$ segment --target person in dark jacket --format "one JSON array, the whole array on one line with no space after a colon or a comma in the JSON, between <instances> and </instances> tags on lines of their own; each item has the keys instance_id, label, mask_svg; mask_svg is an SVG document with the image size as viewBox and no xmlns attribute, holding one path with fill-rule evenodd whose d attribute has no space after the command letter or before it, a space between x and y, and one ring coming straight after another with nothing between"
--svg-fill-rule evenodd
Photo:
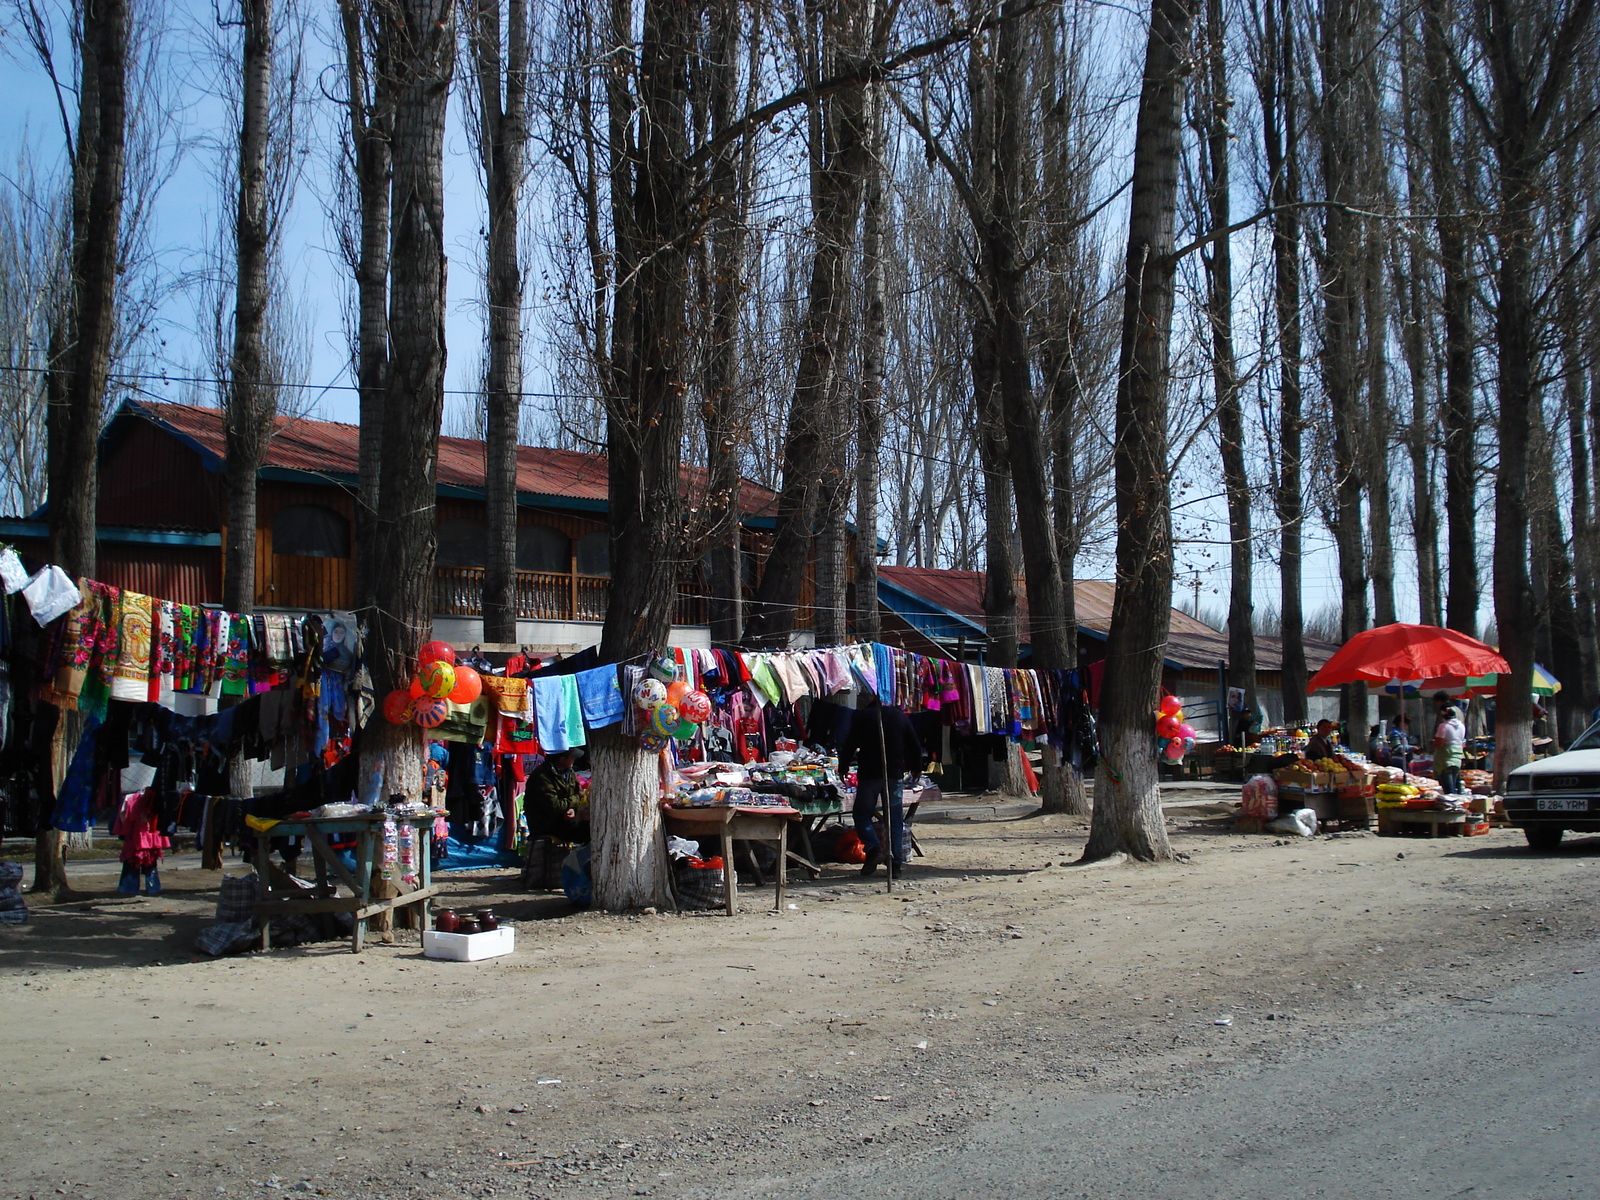
<instances>
[{"instance_id":1,"label":"person in dark jacket","mask_svg":"<svg viewBox=\"0 0 1600 1200\"><path fill-rule=\"evenodd\" d=\"M582 803L582 791L573 766L577 752L569 750L550 754L528 778L524 798L524 809L530 836L550 838L558 841L585 844L591 840L589 820L579 818L577 810Z\"/></svg>"},{"instance_id":2,"label":"person in dark jacket","mask_svg":"<svg viewBox=\"0 0 1600 1200\"><path fill-rule=\"evenodd\" d=\"M861 873L869 877L886 858L874 821L887 791L890 813L890 872L898 878L909 857L903 814L903 788L906 777L921 772L926 754L909 717L898 707L882 705L875 700L856 711L849 732L839 752L839 770L846 773L852 763L857 765L857 788L853 811L854 823L867 854Z\"/></svg>"}]
</instances>

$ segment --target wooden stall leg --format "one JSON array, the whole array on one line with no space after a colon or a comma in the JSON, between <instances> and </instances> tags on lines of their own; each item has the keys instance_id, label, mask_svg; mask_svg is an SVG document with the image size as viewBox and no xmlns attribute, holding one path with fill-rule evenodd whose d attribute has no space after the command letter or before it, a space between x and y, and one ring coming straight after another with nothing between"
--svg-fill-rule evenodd
<instances>
[{"instance_id":1,"label":"wooden stall leg","mask_svg":"<svg viewBox=\"0 0 1600 1200\"><path fill-rule=\"evenodd\" d=\"M783 911L787 869L787 849L788 821L783 821L780 826L775 908L779 911Z\"/></svg>"},{"instance_id":2,"label":"wooden stall leg","mask_svg":"<svg viewBox=\"0 0 1600 1200\"><path fill-rule=\"evenodd\" d=\"M722 853L725 875L725 892L728 915L733 916L737 911L737 872L734 857L734 844L731 835L725 825L721 835Z\"/></svg>"}]
</instances>

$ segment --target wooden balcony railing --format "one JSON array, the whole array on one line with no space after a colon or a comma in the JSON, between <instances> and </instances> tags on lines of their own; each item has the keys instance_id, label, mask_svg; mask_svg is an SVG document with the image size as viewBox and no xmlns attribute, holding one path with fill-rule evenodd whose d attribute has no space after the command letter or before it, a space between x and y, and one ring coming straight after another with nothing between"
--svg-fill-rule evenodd
<instances>
[{"instance_id":1,"label":"wooden balcony railing","mask_svg":"<svg viewBox=\"0 0 1600 1200\"><path fill-rule=\"evenodd\" d=\"M602 622L605 618L611 583L610 577L550 572L518 572L516 576L516 599L518 619L556 621ZM473 617L480 616L485 570L475 567L437 567L436 572L435 615ZM675 620L678 625L698 625L707 623L706 603L703 597L680 590Z\"/></svg>"}]
</instances>

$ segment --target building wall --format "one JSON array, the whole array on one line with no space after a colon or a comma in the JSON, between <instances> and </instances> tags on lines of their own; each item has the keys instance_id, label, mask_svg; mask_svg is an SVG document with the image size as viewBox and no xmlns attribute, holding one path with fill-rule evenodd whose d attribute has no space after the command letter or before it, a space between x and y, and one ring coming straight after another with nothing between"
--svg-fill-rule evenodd
<instances>
[{"instance_id":1,"label":"building wall","mask_svg":"<svg viewBox=\"0 0 1600 1200\"><path fill-rule=\"evenodd\" d=\"M224 507L221 475L207 470L197 452L143 420L131 422L126 433L101 463L97 520L102 524L114 526L136 525L155 528L217 531L222 527Z\"/></svg>"}]
</instances>

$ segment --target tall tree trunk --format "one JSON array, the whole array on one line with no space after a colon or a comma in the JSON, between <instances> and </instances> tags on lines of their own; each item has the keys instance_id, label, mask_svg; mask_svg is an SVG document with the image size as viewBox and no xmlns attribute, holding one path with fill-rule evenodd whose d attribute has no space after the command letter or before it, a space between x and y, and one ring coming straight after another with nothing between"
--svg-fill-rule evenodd
<instances>
[{"instance_id":1,"label":"tall tree trunk","mask_svg":"<svg viewBox=\"0 0 1600 1200\"><path fill-rule=\"evenodd\" d=\"M1234 342L1231 236L1230 112L1232 107L1226 56L1227 35L1222 0L1206 0L1206 41L1202 96L1208 214L1213 241L1205 260L1208 281L1207 312L1212 344L1212 366L1221 460L1229 526L1230 587L1227 626L1229 652L1227 682L1244 695L1243 726L1257 706L1253 587L1253 531L1241 393ZM1224 740L1232 743L1244 728L1229 727L1222 732Z\"/></svg>"},{"instance_id":2,"label":"tall tree trunk","mask_svg":"<svg viewBox=\"0 0 1600 1200\"><path fill-rule=\"evenodd\" d=\"M1576 679L1564 678L1564 691L1572 690L1574 702L1586 721L1600 700L1600 664L1597 660L1595 613L1595 573L1593 507L1588 429L1586 424L1587 394L1592 384L1575 329L1569 334L1564 353L1566 376L1563 387L1568 429L1571 478L1571 522L1573 547L1575 630L1577 640Z\"/></svg>"},{"instance_id":3,"label":"tall tree trunk","mask_svg":"<svg viewBox=\"0 0 1600 1200\"><path fill-rule=\"evenodd\" d=\"M799 354L784 443L782 474L772 546L764 565L747 632L749 641L775 645L785 643L794 627L818 515L825 473L837 468L845 443L838 428L839 373L844 359L843 337L850 301L848 268L860 206L866 137L865 88L854 84L824 98L821 118L812 125L823 144L814 152L812 203L814 247L805 315L801 325ZM852 6L834 3L826 7L824 60L842 73L859 68L868 24Z\"/></svg>"},{"instance_id":4,"label":"tall tree trunk","mask_svg":"<svg viewBox=\"0 0 1600 1200\"><path fill-rule=\"evenodd\" d=\"M972 371L985 509L985 581L983 605L988 646L985 657L987 666L1016 667L1019 638L1011 478L998 396L992 324L980 318L973 325Z\"/></svg>"},{"instance_id":5,"label":"tall tree trunk","mask_svg":"<svg viewBox=\"0 0 1600 1200\"><path fill-rule=\"evenodd\" d=\"M603 661L624 662L665 646L674 611L681 532L676 516L681 502L680 462L687 382L688 241L692 225L688 158L687 77L690 50L699 16L696 6L665 0L645 0L638 70L638 105L642 126L628 212L622 216L639 252L636 289L618 333L628 340L626 384L609 408L607 432L612 591L600 646ZM618 911L666 902L667 866L660 831L655 760L614 727L596 732L592 742L593 868L596 907ZM626 123L627 114L613 114L613 120Z\"/></svg>"},{"instance_id":6,"label":"tall tree trunk","mask_svg":"<svg viewBox=\"0 0 1600 1200\"><path fill-rule=\"evenodd\" d=\"M479 140L487 194L487 355L485 428L487 551L481 608L486 642L517 642L517 467L522 380L522 281L519 232L521 192L525 175L528 134L526 103L529 36L526 0L508 0L502 40L500 0L472 0L469 42L473 52L479 108Z\"/></svg>"},{"instance_id":7,"label":"tall tree trunk","mask_svg":"<svg viewBox=\"0 0 1600 1200\"><path fill-rule=\"evenodd\" d=\"M1355 45L1358 35L1365 32L1359 0L1343 0L1325 6L1318 51L1322 80L1318 130L1326 202L1321 270L1323 302L1323 383L1332 417L1335 508L1333 526L1340 584L1340 641L1346 641L1368 627L1368 579L1363 510L1362 445L1367 419L1362 410L1358 366L1362 359L1359 296L1360 238L1358 208L1361 143L1354 134L1361 116L1356 106L1363 60ZM1341 688L1341 717L1347 728L1365 727L1366 687L1355 683Z\"/></svg>"},{"instance_id":8,"label":"tall tree trunk","mask_svg":"<svg viewBox=\"0 0 1600 1200\"><path fill-rule=\"evenodd\" d=\"M278 405L276 389L264 378L266 323L269 294L269 257L272 237L268 195L268 157L273 58L273 0L241 0L243 33L241 122L238 146L238 192L235 219L236 268L234 330L226 414L226 456L227 526L222 601L228 612L252 613L256 601L257 475L271 437Z\"/></svg>"},{"instance_id":9,"label":"tall tree trunk","mask_svg":"<svg viewBox=\"0 0 1600 1200\"><path fill-rule=\"evenodd\" d=\"M1031 666L1042 671L1067 666L1069 635L1063 624L1063 583L1055 539L1046 447L1038 400L1033 388L1026 288L1027 257L1024 245L1024 191L1033 178L1028 158L1033 144L1026 130L1024 39L1020 0L1007 0L994 36L993 154L987 159L994 178L984 192L990 209L980 227L982 266L995 324L998 383L1027 585ZM1047 744L1042 757L1041 802L1046 812L1068 812L1069 795L1056 746Z\"/></svg>"},{"instance_id":10,"label":"tall tree trunk","mask_svg":"<svg viewBox=\"0 0 1600 1200\"><path fill-rule=\"evenodd\" d=\"M1425 61L1429 66L1422 91L1429 142L1433 202L1440 217L1435 221L1441 276L1441 312L1444 338L1445 376L1442 410L1448 562L1445 609L1448 627L1475 636L1478 630L1478 608L1481 600L1477 558L1477 421L1474 398L1473 282L1467 247L1467 219L1461 209L1447 34L1448 0L1422 0Z\"/></svg>"},{"instance_id":11,"label":"tall tree trunk","mask_svg":"<svg viewBox=\"0 0 1600 1200\"><path fill-rule=\"evenodd\" d=\"M117 280L125 163L126 91L129 15L126 0L87 0L79 9L81 66L78 121L72 162L70 271L62 313L53 322L47 383L47 452L49 560L75 578L95 575L98 484L97 442L106 395L117 312ZM67 889L60 835L43 813L35 846L34 891L50 894ZM58 786L82 733L82 722L70 711L64 715L57 740L62 752L52 771Z\"/></svg>"},{"instance_id":12,"label":"tall tree trunk","mask_svg":"<svg viewBox=\"0 0 1600 1200\"><path fill-rule=\"evenodd\" d=\"M390 173L394 81L386 42L378 33L376 15L364 0L340 0L352 164L359 212L359 236L354 267L357 293L356 370L359 391L358 484L355 508L354 602L370 627L375 620L376 586L382 572L377 522L389 359L388 296L391 223Z\"/></svg>"},{"instance_id":13,"label":"tall tree trunk","mask_svg":"<svg viewBox=\"0 0 1600 1200\"><path fill-rule=\"evenodd\" d=\"M703 416L707 461L707 504L718 513L709 558L709 611L712 642L719 646L735 646L743 636L744 617L739 454L748 434L739 390L740 312L747 292L746 271L748 212L753 183L755 139L726 145L713 156L710 173L712 215L707 253L710 280L709 341L705 351L705 393ZM738 85L737 52L743 10L737 0L718 0L711 8L712 30L708 53L709 125L713 136L734 122ZM759 77L760 13L756 12L747 42L747 87L754 88Z\"/></svg>"},{"instance_id":14,"label":"tall tree trunk","mask_svg":"<svg viewBox=\"0 0 1600 1200\"><path fill-rule=\"evenodd\" d=\"M1116 594L1106 652L1107 669L1100 711L1101 752L1091 828L1084 856L1091 861L1121 851L1143 860L1167 860L1171 852L1160 807L1153 724L1170 621L1173 562L1166 428L1175 263L1172 257L1186 77L1198 0L1153 0L1134 144L1122 337L1118 371L1115 465L1117 500Z\"/></svg>"},{"instance_id":15,"label":"tall tree trunk","mask_svg":"<svg viewBox=\"0 0 1600 1200\"><path fill-rule=\"evenodd\" d=\"M1378 626L1396 622L1392 525L1393 517L1390 450L1395 423L1388 393L1388 307L1383 271L1385 239L1368 230L1363 253L1363 303L1367 361L1365 373L1367 396L1363 453L1367 466L1363 472L1368 488L1371 533L1369 571L1373 587L1373 623Z\"/></svg>"},{"instance_id":16,"label":"tall tree trunk","mask_svg":"<svg viewBox=\"0 0 1600 1200\"><path fill-rule=\"evenodd\" d=\"M1303 434L1301 375L1302 328L1301 323L1299 177L1296 65L1292 0L1264 0L1262 61L1257 66L1257 89L1262 107L1263 148L1269 177L1268 194L1274 213L1272 218L1273 308L1278 351L1278 467L1274 490L1274 511L1279 524L1280 598L1282 653L1281 696L1285 723L1301 725L1307 716L1306 688L1307 672L1303 643L1302 536L1304 509L1301 466Z\"/></svg>"},{"instance_id":17,"label":"tall tree trunk","mask_svg":"<svg viewBox=\"0 0 1600 1200\"><path fill-rule=\"evenodd\" d=\"M367 658L378 694L406 686L422 643L430 637L434 604L437 450L444 400L446 271L444 244L443 143L448 95L455 62L455 14L452 0L395 0L380 10L380 31L393 69L392 208L394 218L390 254L390 355L383 433L376 543L382 568L372 581L376 601ZM362 750L364 777L382 774L385 794L414 796L420 792L423 741L419 727L372 720L366 727Z\"/></svg>"},{"instance_id":18,"label":"tall tree trunk","mask_svg":"<svg viewBox=\"0 0 1600 1200\"><path fill-rule=\"evenodd\" d=\"M863 305L860 355L861 379L856 418L855 523L856 527L854 601L856 637L875 642L882 636L878 603L878 567L880 459L884 432L883 403L886 340L884 227L886 222L885 176L885 105L881 83L868 86L862 213L862 247Z\"/></svg>"}]
</instances>

